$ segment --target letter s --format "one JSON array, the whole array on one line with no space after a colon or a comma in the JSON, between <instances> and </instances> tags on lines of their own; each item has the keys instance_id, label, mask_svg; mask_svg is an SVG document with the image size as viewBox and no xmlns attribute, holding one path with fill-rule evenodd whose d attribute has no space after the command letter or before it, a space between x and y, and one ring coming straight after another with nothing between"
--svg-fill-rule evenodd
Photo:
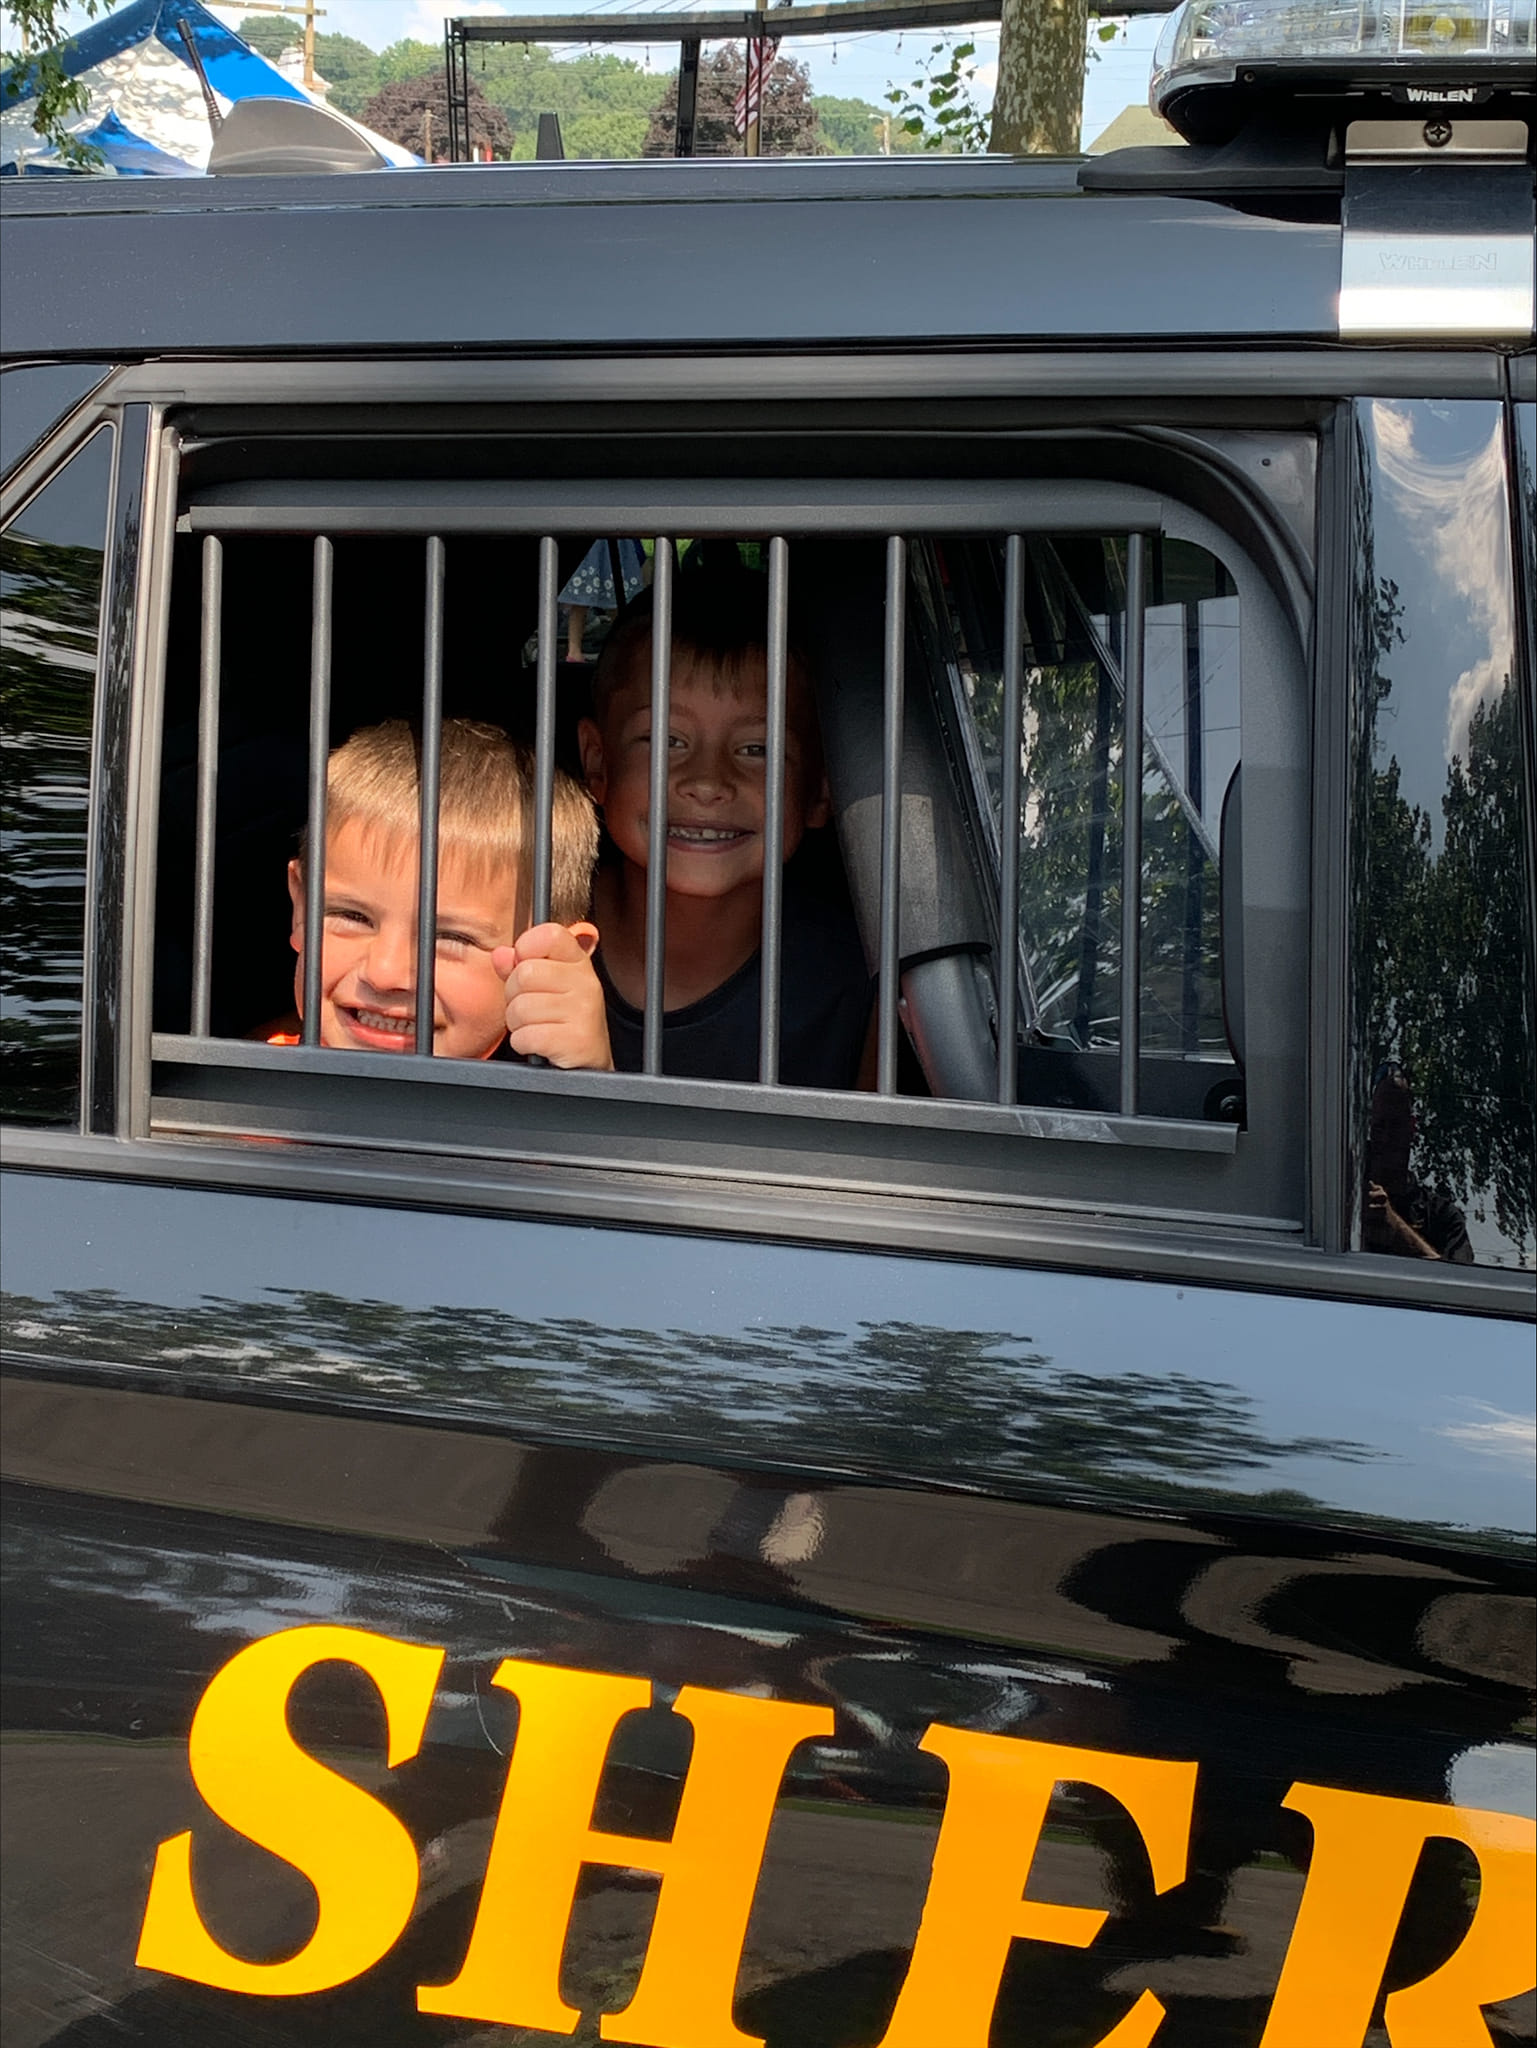
<instances>
[{"instance_id":1,"label":"letter s","mask_svg":"<svg viewBox=\"0 0 1537 2048\"><path fill-rule=\"evenodd\" d=\"M410 1919L420 1878L417 1851L403 1824L378 1801L298 1748L288 1729L287 1702L297 1680L313 1666L333 1659L359 1666L379 1688L388 1721L388 1764L393 1767L417 1754L445 1652L342 1626L305 1626L278 1632L241 1650L212 1678L194 1714L188 1748L192 1777L207 1806L234 1829L299 1870L314 1885L319 1907L313 1936L300 1952L285 1961L255 1964L227 1952L210 1934L199 1916L192 1885L190 1830L159 1844L136 1957L137 1965L224 1989L269 1996L299 1996L340 1985L373 1966L393 1945Z\"/></svg>"}]
</instances>

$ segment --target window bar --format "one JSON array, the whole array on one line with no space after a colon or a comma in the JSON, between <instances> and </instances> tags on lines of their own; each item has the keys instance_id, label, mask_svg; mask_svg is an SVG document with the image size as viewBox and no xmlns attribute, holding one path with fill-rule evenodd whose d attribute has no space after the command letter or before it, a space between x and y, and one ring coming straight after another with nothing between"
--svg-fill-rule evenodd
<instances>
[{"instance_id":1,"label":"window bar","mask_svg":"<svg viewBox=\"0 0 1537 2048\"><path fill-rule=\"evenodd\" d=\"M1019 962L1019 867L1022 824L1023 654L1023 538L1012 533L1006 539L1001 781L1000 794L1000 900L997 964L997 1045L998 1103L1007 1106L1017 1102L1017 1053Z\"/></svg>"},{"instance_id":2,"label":"window bar","mask_svg":"<svg viewBox=\"0 0 1537 2048\"><path fill-rule=\"evenodd\" d=\"M1187 834L1183 957L1181 979L1181 1045L1184 1052L1194 1055L1199 1050L1202 953L1206 864L1205 850L1193 830ZM1192 808L1199 814L1204 802L1204 721L1200 602L1188 600L1184 605L1185 699L1185 785Z\"/></svg>"},{"instance_id":3,"label":"window bar","mask_svg":"<svg viewBox=\"0 0 1537 2048\"><path fill-rule=\"evenodd\" d=\"M551 915L553 846L553 804L556 728L557 594L559 585L558 542L548 535L540 540L539 569L538 659L536 685L534 854L531 922L536 925L546 923Z\"/></svg>"},{"instance_id":4,"label":"window bar","mask_svg":"<svg viewBox=\"0 0 1537 2048\"><path fill-rule=\"evenodd\" d=\"M877 1090L883 1096L896 1094L899 1016L901 813L904 712L905 614L907 547L902 536L888 536L885 616L881 865L879 953Z\"/></svg>"},{"instance_id":5,"label":"window bar","mask_svg":"<svg viewBox=\"0 0 1537 2048\"><path fill-rule=\"evenodd\" d=\"M1143 747L1143 706L1145 599L1145 536L1131 533L1127 545L1125 633L1123 663L1122 826L1120 1032L1120 1111L1128 1117L1139 1113L1140 981Z\"/></svg>"},{"instance_id":6,"label":"window bar","mask_svg":"<svg viewBox=\"0 0 1537 2048\"><path fill-rule=\"evenodd\" d=\"M658 535L654 540L651 713L647 891L646 900L645 1001L643 1023L643 1070L646 1075L662 1074L663 1008L665 989L665 922L670 784L670 670L674 554L671 540Z\"/></svg>"},{"instance_id":7,"label":"window bar","mask_svg":"<svg viewBox=\"0 0 1537 2048\"><path fill-rule=\"evenodd\" d=\"M305 909L303 979L304 996L300 1044L311 1048L320 1044L321 972L325 893L327 798L331 692L333 545L328 537L316 536L313 551L308 803L305 848Z\"/></svg>"},{"instance_id":8,"label":"window bar","mask_svg":"<svg viewBox=\"0 0 1537 2048\"><path fill-rule=\"evenodd\" d=\"M762 906L759 1081L772 1086L779 1081L783 899L783 850L785 823L785 763L788 687L788 545L783 536L770 539L767 638L767 750L764 819L764 858Z\"/></svg>"},{"instance_id":9,"label":"window bar","mask_svg":"<svg viewBox=\"0 0 1537 2048\"><path fill-rule=\"evenodd\" d=\"M222 620L222 541L212 534L205 536L202 549L202 600L191 1020L191 1032L197 1037L211 1035L211 989L220 707Z\"/></svg>"},{"instance_id":10,"label":"window bar","mask_svg":"<svg viewBox=\"0 0 1537 2048\"><path fill-rule=\"evenodd\" d=\"M417 924L415 1051L419 1056L432 1057L435 1033L435 979L442 724L443 627L445 548L441 537L431 536L426 541L426 590L423 689L419 781L420 803Z\"/></svg>"}]
</instances>

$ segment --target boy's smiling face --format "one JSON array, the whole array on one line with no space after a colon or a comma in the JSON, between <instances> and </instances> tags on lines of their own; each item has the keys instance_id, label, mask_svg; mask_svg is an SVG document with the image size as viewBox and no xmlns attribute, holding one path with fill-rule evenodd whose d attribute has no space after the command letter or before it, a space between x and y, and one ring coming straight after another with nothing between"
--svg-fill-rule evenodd
<instances>
[{"instance_id":1,"label":"boy's smiling face","mask_svg":"<svg viewBox=\"0 0 1537 2048\"><path fill-rule=\"evenodd\" d=\"M766 666L760 655L735 686L724 683L709 664L685 649L674 653L670 699L667 887L670 894L717 899L745 886L761 886L765 856L764 833L767 751ZM652 723L649 676L616 687L599 721L584 720L581 731L584 770L611 837L623 857L638 869L647 867ZM786 736L784 861L792 855L806 830L826 823L830 808L804 692L792 686Z\"/></svg>"},{"instance_id":2,"label":"boy's smiling face","mask_svg":"<svg viewBox=\"0 0 1537 2048\"><path fill-rule=\"evenodd\" d=\"M321 978L320 1044L339 1049L414 1051L417 927L415 838L386 835L351 818L327 835ZM433 1053L440 1057L486 1058L495 1050L505 1033L506 987L491 965L494 948L512 944L518 930L518 878L514 870L493 878L469 874L448 848L440 861ZM298 861L288 867L293 913L291 942L300 956L295 982L296 1004L303 1000L304 882Z\"/></svg>"}]
</instances>

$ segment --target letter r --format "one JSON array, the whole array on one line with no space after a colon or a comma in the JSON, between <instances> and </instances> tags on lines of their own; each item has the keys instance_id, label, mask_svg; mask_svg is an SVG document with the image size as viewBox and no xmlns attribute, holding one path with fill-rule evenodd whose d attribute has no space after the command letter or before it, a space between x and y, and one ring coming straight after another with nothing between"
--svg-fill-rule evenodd
<instances>
[{"instance_id":1,"label":"letter r","mask_svg":"<svg viewBox=\"0 0 1537 2048\"><path fill-rule=\"evenodd\" d=\"M1479 2007L1521 1995L1533 1986L1537 1945L1537 1825L1529 1819L1487 1811L1335 1789L1297 1782L1283 1803L1312 1822L1313 1848L1307 1881L1260 2048L1361 2048L1423 1845L1435 1836L1460 1841L1477 1856L1481 1887L1471 1926L1459 1947L1437 1970L1387 1997L1384 2018L1392 2048L1491 2048L1491 2037Z\"/></svg>"},{"instance_id":2,"label":"letter r","mask_svg":"<svg viewBox=\"0 0 1537 2048\"><path fill-rule=\"evenodd\" d=\"M651 1703L650 1681L506 1659L492 1680L519 1700L519 1721L476 1920L461 1972L451 1983L417 1990L421 2011L569 2034L581 2017L559 1994L560 1967L581 1866L590 1862L657 1871L663 1878L641 1978L629 2007L601 2021L602 2038L650 2048L760 2048L733 2023L732 2006L741 1951L776 1798L790 1754L800 1741L834 1731L831 1709L688 1687L679 1692L674 1709L694 1725L694 1747L672 1836L668 1841L602 1833L589 1824L609 1746L620 1718Z\"/></svg>"}]
</instances>

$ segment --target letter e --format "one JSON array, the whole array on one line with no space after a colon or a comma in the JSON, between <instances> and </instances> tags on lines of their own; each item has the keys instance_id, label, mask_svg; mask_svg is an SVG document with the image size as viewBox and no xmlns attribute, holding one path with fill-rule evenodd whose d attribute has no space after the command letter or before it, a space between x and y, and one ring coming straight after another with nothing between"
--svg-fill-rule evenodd
<instances>
[{"instance_id":1,"label":"letter e","mask_svg":"<svg viewBox=\"0 0 1537 2048\"><path fill-rule=\"evenodd\" d=\"M1109 1916L1104 1911L1024 1900L1023 1896L1053 1790L1058 1783L1086 1783L1107 1792L1128 1810L1147 1846L1156 1891L1165 1891L1185 1878L1197 1766L965 1731L934 1723L919 1746L946 1761L951 1778L925 1906L906 1979L881 2048L986 2048L1000 1980L1012 1940L1023 1938L1087 1948ZM1165 2012L1152 1992L1146 1991L1095 2048L1147 2048Z\"/></svg>"}]
</instances>

